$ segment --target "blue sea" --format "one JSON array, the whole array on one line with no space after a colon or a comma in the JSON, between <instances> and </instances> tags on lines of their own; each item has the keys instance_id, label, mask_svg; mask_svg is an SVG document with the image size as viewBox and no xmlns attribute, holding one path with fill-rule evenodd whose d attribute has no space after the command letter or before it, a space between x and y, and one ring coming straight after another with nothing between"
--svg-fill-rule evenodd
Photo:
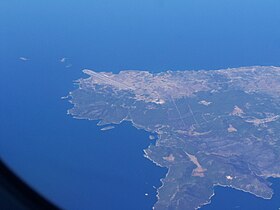
<instances>
[{"instance_id":1,"label":"blue sea","mask_svg":"<svg viewBox=\"0 0 280 210\"><path fill-rule=\"evenodd\" d=\"M199 69L214 69L254 65L269 65L280 66L280 1L276 0L222 0L122 0L118 1L100 0L83 0L79 1L69 0L30 0L26 1L14 0L0 0L0 93L1 97L0 110L0 156L17 174L34 188L57 205L65 209L138 210L150 209L156 201L155 188L160 186L160 178L165 177L166 169L158 167L143 157L143 149L149 145L148 133L134 128L128 123L124 123L109 131L101 131L94 121L72 119L66 112L72 106L65 100L60 99L76 88L73 84L74 80L84 76L81 71L84 67L98 71L110 71L117 72L124 69L148 70L155 72L170 70ZM274 210L280 208L280 180L272 179L275 196L270 200L264 200L249 194L228 188L216 187L211 203L201 209L206 210ZM64 57L66 62L60 62Z\"/></svg>"}]
</instances>

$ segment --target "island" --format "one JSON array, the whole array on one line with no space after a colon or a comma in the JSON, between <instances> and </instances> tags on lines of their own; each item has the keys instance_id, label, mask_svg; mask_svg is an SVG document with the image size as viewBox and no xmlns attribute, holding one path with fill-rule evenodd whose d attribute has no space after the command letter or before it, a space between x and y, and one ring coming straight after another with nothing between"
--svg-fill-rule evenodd
<instances>
[{"instance_id":1,"label":"island","mask_svg":"<svg viewBox=\"0 0 280 210\"><path fill-rule=\"evenodd\" d=\"M74 105L67 113L78 119L98 120L98 125L105 125L119 124L125 121L130 121L135 127L149 132L157 137L154 143L144 150L145 157L157 165L168 169L166 177L161 180L162 185L157 191L157 201L152 209L159 210L192 210L197 209L210 202L213 195L215 186L225 186L244 191L265 199L270 199L273 194L268 177L280 178L280 67L268 66L253 66L218 70L202 70L168 71L157 73L152 73L147 71L129 70L121 71L115 74L110 72L97 72L86 69L82 71L89 77L76 80L77 89L69 93L69 101Z\"/></svg>"}]
</instances>

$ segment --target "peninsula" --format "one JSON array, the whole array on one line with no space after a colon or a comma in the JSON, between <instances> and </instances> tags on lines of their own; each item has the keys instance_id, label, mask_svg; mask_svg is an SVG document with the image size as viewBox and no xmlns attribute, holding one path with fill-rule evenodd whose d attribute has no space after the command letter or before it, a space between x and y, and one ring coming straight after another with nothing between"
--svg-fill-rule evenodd
<instances>
[{"instance_id":1,"label":"peninsula","mask_svg":"<svg viewBox=\"0 0 280 210\"><path fill-rule=\"evenodd\" d=\"M116 74L108 72L97 72L89 70L83 70L88 77L76 81L78 88L69 93L70 101L74 106L67 112L76 118L81 119L99 120L99 125L107 125L118 124L124 121L131 121L136 128L143 129L157 136L156 142L144 150L145 156L159 166L168 168L168 172L162 181L162 185L157 191L158 199L154 206L154 210L194 210L210 202L214 186L218 185L230 187L244 191L269 200L274 195L267 178L272 177L280 177L280 68L271 66L254 66L219 70L177 71L168 71L154 74L147 71L126 70Z\"/></svg>"}]
</instances>

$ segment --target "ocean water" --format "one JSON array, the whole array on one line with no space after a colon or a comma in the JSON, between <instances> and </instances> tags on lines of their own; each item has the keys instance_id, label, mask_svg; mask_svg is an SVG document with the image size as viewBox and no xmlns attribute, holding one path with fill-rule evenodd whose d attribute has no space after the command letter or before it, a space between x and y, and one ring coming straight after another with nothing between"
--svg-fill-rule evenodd
<instances>
[{"instance_id":1,"label":"ocean water","mask_svg":"<svg viewBox=\"0 0 280 210\"><path fill-rule=\"evenodd\" d=\"M73 119L65 113L72 105L59 98L75 88L73 80L85 76L80 72L84 67L100 71L110 71L117 72L124 69L148 70L155 72L168 70L199 69L214 69L254 65L271 65L280 66L280 2L276 0L258 1L248 0L224 1L180 0L123 0L117 1L99 0L93 1L85 0L77 2L73 0L37 1L1 0L0 5L0 71L1 75L0 92L1 96L0 111L0 155L15 172L41 193L60 206L69 209L150 209L156 199L154 186L160 186L159 179L165 175L166 169L159 168L143 157L143 149L149 145L148 133L132 128L129 123L121 124L115 129L103 132L96 126L96 122ZM273 180L273 187L276 193L275 198L269 201L260 199L248 194L227 188L217 187L211 204L201 208L209 210L243 209L248 210L270 210L279 208L280 192L279 180ZM58 61L64 57L68 58L64 64ZM27 57L29 61L22 61L18 57Z\"/></svg>"},{"instance_id":2,"label":"ocean water","mask_svg":"<svg viewBox=\"0 0 280 210\"><path fill-rule=\"evenodd\" d=\"M6 88L3 96L6 100L1 101L1 135L0 148L1 156L11 168L32 186L59 206L68 209L131 209L151 209L156 200L156 192L154 187L160 187L160 178L164 176L167 171L154 165L151 161L143 157L143 150L151 143L147 132L141 131L134 128L128 123L124 123L111 130L101 132L95 121L77 120L66 114L67 109L72 106L66 101L59 98L73 88L72 81L72 76L66 76L68 69L61 67L60 63L48 61L43 65L43 61L38 62L32 60L28 62L17 61L9 66L9 71L3 72L9 83L5 82L1 88ZM15 71L20 67L20 72Z\"/></svg>"}]
</instances>

